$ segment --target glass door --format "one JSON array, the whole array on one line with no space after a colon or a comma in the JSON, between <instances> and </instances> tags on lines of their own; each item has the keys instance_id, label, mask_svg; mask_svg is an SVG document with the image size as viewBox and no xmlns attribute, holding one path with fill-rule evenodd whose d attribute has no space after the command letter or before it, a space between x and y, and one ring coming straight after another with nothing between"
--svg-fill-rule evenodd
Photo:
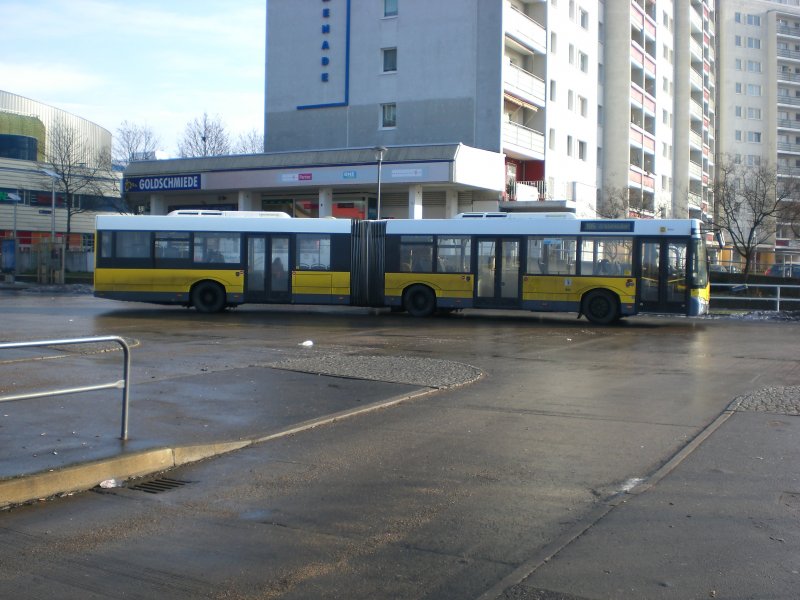
<instances>
[{"instance_id":1,"label":"glass door","mask_svg":"<svg viewBox=\"0 0 800 600\"><path fill-rule=\"evenodd\" d=\"M255 302L286 302L290 300L291 276L289 256L289 236L271 236L258 234L247 236L247 261L245 283L245 300Z\"/></svg>"},{"instance_id":2,"label":"glass door","mask_svg":"<svg viewBox=\"0 0 800 600\"><path fill-rule=\"evenodd\" d=\"M477 242L476 294L475 305L479 307L492 307L513 308L520 305L520 253L521 243L518 238L479 238Z\"/></svg>"},{"instance_id":3,"label":"glass door","mask_svg":"<svg viewBox=\"0 0 800 600\"><path fill-rule=\"evenodd\" d=\"M639 243L640 286L638 291L640 312L649 312L683 313L687 310L689 289L687 277L688 251L688 244L685 240L665 239L643 240Z\"/></svg>"}]
</instances>

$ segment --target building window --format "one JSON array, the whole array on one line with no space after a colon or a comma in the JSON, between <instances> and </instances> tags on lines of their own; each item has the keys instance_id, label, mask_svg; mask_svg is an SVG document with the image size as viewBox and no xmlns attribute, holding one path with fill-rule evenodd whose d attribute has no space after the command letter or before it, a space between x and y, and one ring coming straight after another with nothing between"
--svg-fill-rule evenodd
<instances>
[{"instance_id":1,"label":"building window","mask_svg":"<svg viewBox=\"0 0 800 600\"><path fill-rule=\"evenodd\" d=\"M735 85L735 93L738 94L742 94L743 92L743 84L739 82L736 82Z\"/></svg>"},{"instance_id":2,"label":"building window","mask_svg":"<svg viewBox=\"0 0 800 600\"><path fill-rule=\"evenodd\" d=\"M581 72L588 73L588 55L582 52L579 52L579 64Z\"/></svg>"},{"instance_id":3,"label":"building window","mask_svg":"<svg viewBox=\"0 0 800 600\"><path fill-rule=\"evenodd\" d=\"M381 128L396 128L396 104L394 103L381 104Z\"/></svg>"},{"instance_id":4,"label":"building window","mask_svg":"<svg viewBox=\"0 0 800 600\"><path fill-rule=\"evenodd\" d=\"M550 39L550 52L554 54L556 53L557 47L557 36L556 32L551 32Z\"/></svg>"},{"instance_id":5,"label":"building window","mask_svg":"<svg viewBox=\"0 0 800 600\"><path fill-rule=\"evenodd\" d=\"M747 141L753 143L761 143L761 132L752 131L748 131L747 134Z\"/></svg>"},{"instance_id":6,"label":"building window","mask_svg":"<svg viewBox=\"0 0 800 600\"><path fill-rule=\"evenodd\" d=\"M761 48L761 42L759 38L748 37L747 40L747 46L748 48L759 49Z\"/></svg>"},{"instance_id":7,"label":"building window","mask_svg":"<svg viewBox=\"0 0 800 600\"><path fill-rule=\"evenodd\" d=\"M735 46L740 47L742 46L742 36L738 35L736 35L735 38Z\"/></svg>"},{"instance_id":8,"label":"building window","mask_svg":"<svg viewBox=\"0 0 800 600\"><path fill-rule=\"evenodd\" d=\"M748 60L747 63L747 71L752 72L761 72L762 70L761 66L761 62L759 61Z\"/></svg>"},{"instance_id":9,"label":"building window","mask_svg":"<svg viewBox=\"0 0 800 600\"><path fill-rule=\"evenodd\" d=\"M762 96L761 85L752 84L748 84L747 87L747 95L752 96Z\"/></svg>"},{"instance_id":10,"label":"building window","mask_svg":"<svg viewBox=\"0 0 800 600\"><path fill-rule=\"evenodd\" d=\"M569 62L570 65L574 65L575 59L575 49L573 44L569 44L569 48L568 52Z\"/></svg>"},{"instance_id":11,"label":"building window","mask_svg":"<svg viewBox=\"0 0 800 600\"><path fill-rule=\"evenodd\" d=\"M550 84L550 101L555 101L556 99L556 81L551 79Z\"/></svg>"},{"instance_id":12,"label":"building window","mask_svg":"<svg viewBox=\"0 0 800 600\"><path fill-rule=\"evenodd\" d=\"M578 141L578 157L580 160L587 161L587 145L585 141Z\"/></svg>"},{"instance_id":13,"label":"building window","mask_svg":"<svg viewBox=\"0 0 800 600\"><path fill-rule=\"evenodd\" d=\"M554 128L550 128L549 131L549 149L554 150L555 150L556 144L556 136Z\"/></svg>"},{"instance_id":14,"label":"building window","mask_svg":"<svg viewBox=\"0 0 800 600\"><path fill-rule=\"evenodd\" d=\"M742 141L742 131L740 130L735 130L735 141Z\"/></svg>"},{"instance_id":15,"label":"building window","mask_svg":"<svg viewBox=\"0 0 800 600\"><path fill-rule=\"evenodd\" d=\"M581 96L579 96L579 107L580 113L582 117L586 117L588 113L588 102L586 98Z\"/></svg>"},{"instance_id":16,"label":"building window","mask_svg":"<svg viewBox=\"0 0 800 600\"><path fill-rule=\"evenodd\" d=\"M384 0L384 16L387 17L393 16L397 16L398 12L398 0Z\"/></svg>"},{"instance_id":17,"label":"building window","mask_svg":"<svg viewBox=\"0 0 800 600\"><path fill-rule=\"evenodd\" d=\"M567 108L570 110L574 110L574 94L573 90L568 90L568 100L567 104L568 104Z\"/></svg>"},{"instance_id":18,"label":"building window","mask_svg":"<svg viewBox=\"0 0 800 600\"><path fill-rule=\"evenodd\" d=\"M588 31L589 25L589 16L587 11L583 9L580 9L580 25L583 29L587 29Z\"/></svg>"},{"instance_id":19,"label":"building window","mask_svg":"<svg viewBox=\"0 0 800 600\"><path fill-rule=\"evenodd\" d=\"M393 72L397 71L397 48L387 48L382 50L383 58L383 72Z\"/></svg>"},{"instance_id":20,"label":"building window","mask_svg":"<svg viewBox=\"0 0 800 600\"><path fill-rule=\"evenodd\" d=\"M743 111L742 106L735 106L735 116L741 118L743 114Z\"/></svg>"},{"instance_id":21,"label":"building window","mask_svg":"<svg viewBox=\"0 0 800 600\"><path fill-rule=\"evenodd\" d=\"M746 20L747 21L747 25L760 26L761 22L760 21L760 16L758 15L748 14Z\"/></svg>"},{"instance_id":22,"label":"building window","mask_svg":"<svg viewBox=\"0 0 800 600\"><path fill-rule=\"evenodd\" d=\"M573 138L570 134L567 137L567 155L569 156L573 156Z\"/></svg>"},{"instance_id":23,"label":"building window","mask_svg":"<svg viewBox=\"0 0 800 600\"><path fill-rule=\"evenodd\" d=\"M742 64L743 64L741 59L735 59L735 70L738 71L742 71Z\"/></svg>"},{"instance_id":24,"label":"building window","mask_svg":"<svg viewBox=\"0 0 800 600\"><path fill-rule=\"evenodd\" d=\"M761 108L753 107L748 107L747 112L747 118L755 120L761 120L762 116L761 115Z\"/></svg>"}]
</instances>

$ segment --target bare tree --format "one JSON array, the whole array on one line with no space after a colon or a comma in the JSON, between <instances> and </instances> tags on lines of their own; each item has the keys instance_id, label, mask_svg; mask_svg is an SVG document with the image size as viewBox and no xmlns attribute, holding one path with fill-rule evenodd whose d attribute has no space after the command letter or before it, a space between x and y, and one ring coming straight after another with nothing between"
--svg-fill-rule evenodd
<instances>
[{"instance_id":1,"label":"bare tree","mask_svg":"<svg viewBox=\"0 0 800 600\"><path fill-rule=\"evenodd\" d=\"M139 160L153 154L160 143L158 136L147 126L123 121L117 130L117 134L114 139L113 158L115 163L124 167L133 160Z\"/></svg>"},{"instance_id":2,"label":"bare tree","mask_svg":"<svg viewBox=\"0 0 800 600\"><path fill-rule=\"evenodd\" d=\"M229 135L224 125L219 117L209 118L208 114L204 112L203 116L187 123L183 138L178 145L178 152L181 158L217 156L230 154L231 146Z\"/></svg>"},{"instance_id":3,"label":"bare tree","mask_svg":"<svg viewBox=\"0 0 800 600\"><path fill-rule=\"evenodd\" d=\"M233 154L257 154L264 153L264 135L255 129L253 129L248 132L241 134L235 143L232 150Z\"/></svg>"},{"instance_id":4,"label":"bare tree","mask_svg":"<svg viewBox=\"0 0 800 600\"><path fill-rule=\"evenodd\" d=\"M66 234L70 235L72 215L96 208L90 199L97 196L118 196L117 179L113 172L110 148L93 149L87 139L76 129L68 125L62 120L56 120L48 131L49 138L42 170L54 180L54 185L63 192L67 214L66 227Z\"/></svg>"},{"instance_id":5,"label":"bare tree","mask_svg":"<svg viewBox=\"0 0 800 600\"><path fill-rule=\"evenodd\" d=\"M794 199L799 198L800 186L795 178L778 178L776 168L765 164L749 166L735 163L728 157L716 166L716 178L714 184L715 216L714 230L723 232L734 249L744 260L744 274L747 275L752 267L759 247L774 239L777 221L789 215L788 208L795 205Z\"/></svg>"},{"instance_id":6,"label":"bare tree","mask_svg":"<svg viewBox=\"0 0 800 600\"><path fill-rule=\"evenodd\" d=\"M639 212L642 208L641 201L636 199L631 196L629 188L608 187L600 191L597 201L597 216L603 218L629 218L632 211Z\"/></svg>"}]
</instances>

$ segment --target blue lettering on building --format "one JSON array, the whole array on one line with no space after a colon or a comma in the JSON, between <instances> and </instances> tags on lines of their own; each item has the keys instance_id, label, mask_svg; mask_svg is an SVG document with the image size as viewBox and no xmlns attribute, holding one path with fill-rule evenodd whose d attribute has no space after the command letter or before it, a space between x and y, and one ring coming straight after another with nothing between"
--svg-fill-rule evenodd
<instances>
[{"instance_id":1,"label":"blue lettering on building","mask_svg":"<svg viewBox=\"0 0 800 600\"><path fill-rule=\"evenodd\" d=\"M126 192L149 192L170 191L197 190L201 189L201 179L200 174L187 174L183 175L156 176L125 178L123 188Z\"/></svg>"},{"instance_id":2,"label":"blue lettering on building","mask_svg":"<svg viewBox=\"0 0 800 600\"><path fill-rule=\"evenodd\" d=\"M329 23L324 23L322 26L322 34L325 36L331 34L331 28ZM322 11L322 17L328 20L331 16L331 9L326 7ZM327 56L322 56L321 61L321 65L324 67L328 67L330 63L330 58ZM326 70L321 73L321 81L326 84L329 80L329 74ZM330 51L330 46L326 38L325 40L324 38L321 51ZM322 0L324 4L330 0Z\"/></svg>"}]
</instances>

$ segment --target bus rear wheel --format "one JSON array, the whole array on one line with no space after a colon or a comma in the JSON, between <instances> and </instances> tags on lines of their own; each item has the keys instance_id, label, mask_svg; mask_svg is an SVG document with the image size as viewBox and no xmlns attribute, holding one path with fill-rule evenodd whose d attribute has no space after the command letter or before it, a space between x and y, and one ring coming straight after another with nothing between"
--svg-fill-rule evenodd
<instances>
[{"instance_id":1,"label":"bus rear wheel","mask_svg":"<svg viewBox=\"0 0 800 600\"><path fill-rule=\"evenodd\" d=\"M404 305L407 311L411 316L418 317L426 317L432 315L436 309L436 297L434 291L429 287L422 285L414 285L407 290L404 295Z\"/></svg>"},{"instance_id":2,"label":"bus rear wheel","mask_svg":"<svg viewBox=\"0 0 800 600\"><path fill-rule=\"evenodd\" d=\"M590 322L603 325L609 324L619 319L619 309L617 300L612 293L602 290L595 290L586 295L583 301L582 312Z\"/></svg>"},{"instance_id":3,"label":"bus rear wheel","mask_svg":"<svg viewBox=\"0 0 800 600\"><path fill-rule=\"evenodd\" d=\"M197 284L193 289L191 295L191 301L196 310L201 313L214 313L221 312L225 307L226 298L224 288L217 283L210 281L204 281Z\"/></svg>"}]
</instances>

